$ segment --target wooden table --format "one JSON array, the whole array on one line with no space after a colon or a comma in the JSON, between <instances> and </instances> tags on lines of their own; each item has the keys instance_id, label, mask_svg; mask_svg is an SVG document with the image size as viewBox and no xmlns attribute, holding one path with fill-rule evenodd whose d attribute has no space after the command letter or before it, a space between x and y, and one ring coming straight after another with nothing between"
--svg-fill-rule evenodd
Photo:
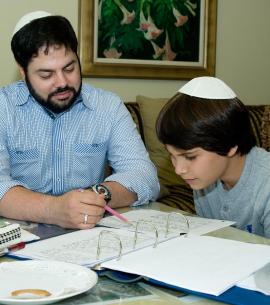
<instances>
[{"instance_id":1,"label":"wooden table","mask_svg":"<svg viewBox=\"0 0 270 305\"><path fill-rule=\"evenodd\" d=\"M191 295L186 295L170 290L164 290L159 287L151 285L144 281L128 284L124 284L118 283L104 277L100 280L98 285L92 289L86 294L79 295L75 297L68 299L56 304L68 305L83 304L85 305L100 301L100 304L104 304L105 301L111 300L110 304L132 305L136 304L137 305L166 305L170 304L187 305L205 305L226 304L206 299L201 298ZM207 235L223 238L253 243L268 244L270 245L270 239L268 239L252 234L231 227L227 227L222 229L212 232ZM140 208L149 209L153 209L163 211L174 211L175 209L156 202ZM124 208L120 209L121 213L132 209L138 209L138 207L134 208ZM7 258L1 257L0 262L11 260ZM138 296L142 293L147 294L143 297Z\"/></svg>"}]
</instances>

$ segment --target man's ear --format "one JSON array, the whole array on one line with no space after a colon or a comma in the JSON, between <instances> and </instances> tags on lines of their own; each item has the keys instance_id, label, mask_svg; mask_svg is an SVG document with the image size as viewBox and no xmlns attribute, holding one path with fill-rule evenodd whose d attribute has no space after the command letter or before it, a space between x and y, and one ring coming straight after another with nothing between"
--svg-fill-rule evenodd
<instances>
[{"instance_id":1,"label":"man's ear","mask_svg":"<svg viewBox=\"0 0 270 305\"><path fill-rule=\"evenodd\" d=\"M25 72L22 66L18 65L18 68L22 79L25 80Z\"/></svg>"},{"instance_id":2,"label":"man's ear","mask_svg":"<svg viewBox=\"0 0 270 305\"><path fill-rule=\"evenodd\" d=\"M229 157L233 157L237 152L238 148L237 144L236 146L232 147L229 151L227 155Z\"/></svg>"}]
</instances>

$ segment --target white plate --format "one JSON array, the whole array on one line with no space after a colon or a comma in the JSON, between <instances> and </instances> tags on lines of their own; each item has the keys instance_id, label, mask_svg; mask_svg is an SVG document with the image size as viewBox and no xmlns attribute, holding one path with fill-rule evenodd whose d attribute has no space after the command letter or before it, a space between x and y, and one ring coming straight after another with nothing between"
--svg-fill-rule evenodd
<instances>
[{"instance_id":1,"label":"white plate","mask_svg":"<svg viewBox=\"0 0 270 305\"><path fill-rule=\"evenodd\" d=\"M14 305L19 304L27 304L40 305L53 303L79 294L85 292L94 286L97 282L97 274L93 271L85 267L69 263L54 261L18 261L14 262L4 262L0 264L0 304ZM19 299L11 296L12 291L22 289L41 289L49 291L52 294L48 297L30 299Z\"/></svg>"}]
</instances>

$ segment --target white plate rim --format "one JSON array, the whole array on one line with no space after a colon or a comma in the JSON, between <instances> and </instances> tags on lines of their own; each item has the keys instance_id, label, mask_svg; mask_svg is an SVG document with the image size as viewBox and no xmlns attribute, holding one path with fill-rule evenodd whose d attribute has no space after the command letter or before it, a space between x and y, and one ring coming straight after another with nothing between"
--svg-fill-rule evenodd
<instances>
[{"instance_id":1,"label":"white plate rim","mask_svg":"<svg viewBox=\"0 0 270 305\"><path fill-rule=\"evenodd\" d=\"M24 304L41 305L54 303L74 296L78 295L87 291L93 287L98 281L98 277L96 273L90 269L82 266L71 263L68 263L60 261L28 260L23 261L18 261L4 262L0 264L0 269L7 264L13 264L15 268L19 264L24 264L27 268L27 264L34 265L38 266L39 265L43 266L47 264L54 264L64 266L68 269L70 266L74 271L74 267L80 269L80 271L84 271L89 277L89 284L83 289L77 290L73 292L62 295L49 297L45 298L35 299L27 299L5 298L0 298L0 304L13 305L20 304Z\"/></svg>"}]
</instances>

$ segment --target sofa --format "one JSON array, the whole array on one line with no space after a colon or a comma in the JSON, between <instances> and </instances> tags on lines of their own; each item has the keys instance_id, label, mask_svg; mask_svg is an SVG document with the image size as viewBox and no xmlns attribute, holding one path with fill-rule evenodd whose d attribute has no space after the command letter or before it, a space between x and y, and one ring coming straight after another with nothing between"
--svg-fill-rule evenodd
<instances>
[{"instance_id":1,"label":"sofa","mask_svg":"<svg viewBox=\"0 0 270 305\"><path fill-rule=\"evenodd\" d=\"M180 177L175 174L174 169L171 163L170 158L165 148L157 139L155 131L155 122L159 112L168 99L166 98L155 98L139 95L134 102L127 102L125 103L133 119L149 153L151 159L157 168L161 188L159 198L156 200L169 206L183 210L191 213L195 213L192 190ZM251 124L253 129L256 140L258 146L264 147L265 149L270 150L270 106L264 105L247 105L250 115Z\"/></svg>"}]
</instances>

